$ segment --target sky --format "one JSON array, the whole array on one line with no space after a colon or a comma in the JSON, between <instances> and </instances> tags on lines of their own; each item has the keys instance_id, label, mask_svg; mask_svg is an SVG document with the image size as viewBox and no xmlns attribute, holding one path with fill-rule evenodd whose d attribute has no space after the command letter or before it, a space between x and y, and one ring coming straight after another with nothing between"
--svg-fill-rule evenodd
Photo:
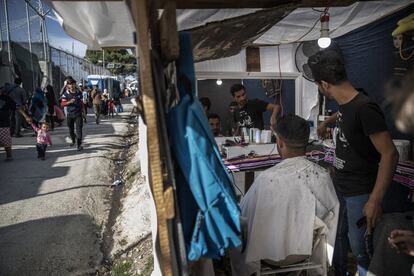
<instances>
[{"instance_id":1,"label":"sky","mask_svg":"<svg viewBox=\"0 0 414 276\"><path fill-rule=\"evenodd\" d=\"M66 34L57 19L53 11L52 11L47 15L46 26L48 33L49 44L53 47L71 52L81 57L84 56L87 48L86 45L72 38ZM7 0L9 21L10 23L10 32L11 40L18 42L28 42L28 33L26 21L26 4L24 0ZM34 11L29 8L29 14L31 29L30 33L32 42L36 42L41 41L40 22L38 17ZM5 15L4 17L5 11L3 3L0 6L0 13L1 37L6 37L6 32ZM32 4L37 7L38 0L31 0ZM44 12L50 9L44 4Z\"/></svg>"},{"instance_id":2,"label":"sky","mask_svg":"<svg viewBox=\"0 0 414 276\"><path fill-rule=\"evenodd\" d=\"M67 35L64 31L62 27L57 20L53 12L52 12L46 21L49 37L49 41L50 45L56 48L60 48L65 50L69 52L73 52L82 58L85 54L87 47L86 45L78 41Z\"/></svg>"}]
</instances>

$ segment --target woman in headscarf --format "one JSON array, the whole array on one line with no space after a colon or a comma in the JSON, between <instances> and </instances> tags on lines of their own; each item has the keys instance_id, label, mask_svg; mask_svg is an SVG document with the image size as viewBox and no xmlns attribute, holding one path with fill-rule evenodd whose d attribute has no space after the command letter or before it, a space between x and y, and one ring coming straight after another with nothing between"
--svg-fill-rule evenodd
<instances>
[{"instance_id":1,"label":"woman in headscarf","mask_svg":"<svg viewBox=\"0 0 414 276\"><path fill-rule=\"evenodd\" d=\"M47 111L46 120L49 124L51 128L52 132L54 129L54 115L55 111L56 99L54 91L52 86L51 85L47 85L45 90L45 94L47 102Z\"/></svg>"},{"instance_id":2,"label":"woman in headscarf","mask_svg":"<svg viewBox=\"0 0 414 276\"><path fill-rule=\"evenodd\" d=\"M30 110L31 115L34 123L35 123L38 127L40 122L44 122L48 108L46 99L45 94L40 88L36 88L33 96L31 101Z\"/></svg>"}]
</instances>

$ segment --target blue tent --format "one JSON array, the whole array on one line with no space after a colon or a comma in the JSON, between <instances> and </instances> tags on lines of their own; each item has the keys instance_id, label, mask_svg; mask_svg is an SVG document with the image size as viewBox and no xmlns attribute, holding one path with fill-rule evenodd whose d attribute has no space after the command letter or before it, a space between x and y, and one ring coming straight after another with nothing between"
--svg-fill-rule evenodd
<instances>
[{"instance_id":1,"label":"blue tent","mask_svg":"<svg viewBox=\"0 0 414 276\"><path fill-rule=\"evenodd\" d=\"M189 261L196 260L203 256L211 258L217 258L223 255L226 248L239 246L241 243L239 238L240 228L239 218L240 214L232 184L231 179L223 163L203 109L195 94L195 79L190 35L186 33L180 33L180 57L177 63L177 82L180 98L180 102L167 113L167 121L173 156L178 165L177 180L178 199Z\"/></svg>"}]
</instances>

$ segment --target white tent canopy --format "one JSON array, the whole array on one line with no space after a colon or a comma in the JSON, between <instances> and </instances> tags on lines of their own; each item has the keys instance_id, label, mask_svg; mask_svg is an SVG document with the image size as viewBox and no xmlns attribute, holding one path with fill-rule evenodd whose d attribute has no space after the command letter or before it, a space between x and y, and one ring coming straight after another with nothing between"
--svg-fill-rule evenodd
<instances>
[{"instance_id":1,"label":"white tent canopy","mask_svg":"<svg viewBox=\"0 0 414 276\"><path fill-rule=\"evenodd\" d=\"M97 1L60 1L46 0L53 9L59 21L66 33L75 39L80 41L88 46L88 49L95 50L107 47L136 47L133 38L133 34L135 27L131 16L127 6L124 1L105 1L101 2Z\"/></svg>"},{"instance_id":2,"label":"white tent canopy","mask_svg":"<svg viewBox=\"0 0 414 276\"><path fill-rule=\"evenodd\" d=\"M89 49L98 49L106 47L134 47L133 34L135 27L129 11L125 1L68 1L46 0L53 9L64 29L70 36L86 44ZM329 8L330 18L330 35L334 38L374 21L382 17L393 13L412 3L412 0L386 0L380 1L357 2L347 7L333 7ZM320 13L310 8L297 8L253 42L259 44L283 44L295 42L312 27L319 18ZM177 10L177 22L179 30L188 30L211 23L254 13L262 9L194 9L190 10ZM313 40L318 38L320 34L320 27L318 22L314 29L300 40Z\"/></svg>"}]
</instances>

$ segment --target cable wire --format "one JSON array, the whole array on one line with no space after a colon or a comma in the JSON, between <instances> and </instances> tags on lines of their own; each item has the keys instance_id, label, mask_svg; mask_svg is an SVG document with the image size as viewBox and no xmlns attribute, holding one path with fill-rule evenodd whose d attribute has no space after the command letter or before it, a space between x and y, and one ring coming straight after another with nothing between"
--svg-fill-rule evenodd
<instances>
[{"instance_id":1,"label":"cable wire","mask_svg":"<svg viewBox=\"0 0 414 276\"><path fill-rule=\"evenodd\" d=\"M244 196L244 194L241 190L236 184L233 171L230 170L230 171L232 178L234 187L235 186L242 196Z\"/></svg>"}]
</instances>

